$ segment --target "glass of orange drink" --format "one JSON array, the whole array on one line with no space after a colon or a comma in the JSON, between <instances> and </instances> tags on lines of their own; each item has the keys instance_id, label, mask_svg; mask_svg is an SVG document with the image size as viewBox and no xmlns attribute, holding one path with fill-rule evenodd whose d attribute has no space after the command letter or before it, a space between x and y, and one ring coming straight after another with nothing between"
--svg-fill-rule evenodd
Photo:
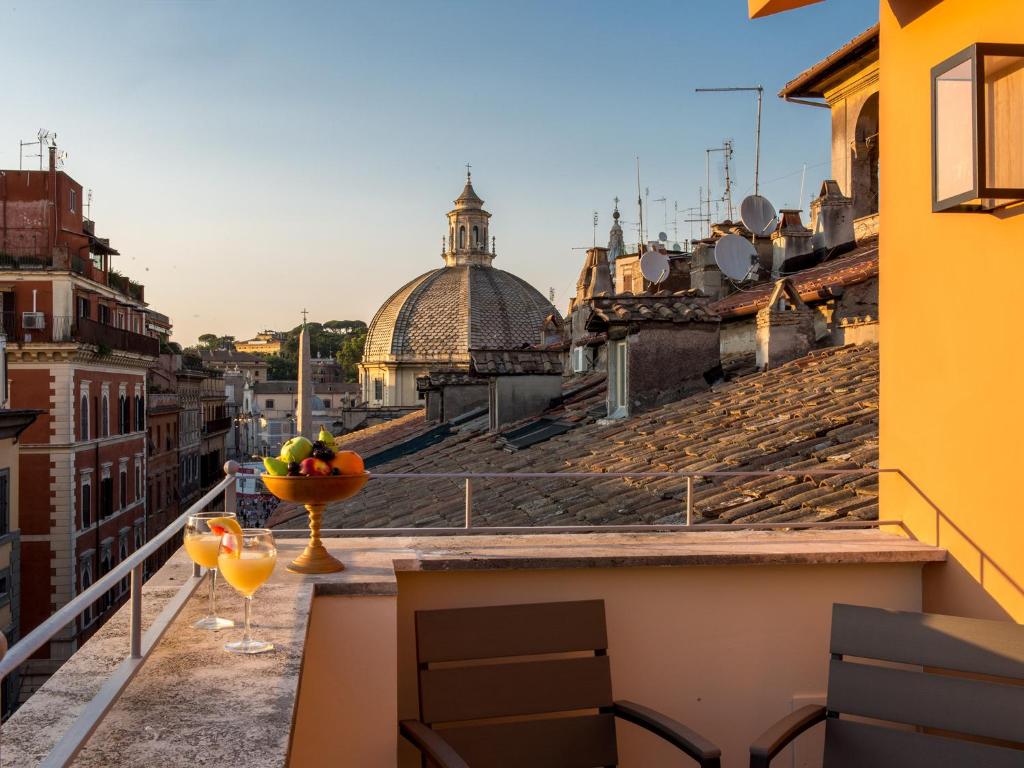
<instances>
[{"instance_id":1,"label":"glass of orange drink","mask_svg":"<svg viewBox=\"0 0 1024 768\"><path fill-rule=\"evenodd\" d=\"M225 643L225 650L235 653L255 654L273 650L271 643L253 639L251 633L251 607L253 595L272 573L276 562L276 547L273 535L269 529L242 529L239 533L227 532L221 537L217 561L220 573L244 598L244 633L241 640Z\"/></svg>"},{"instance_id":2,"label":"glass of orange drink","mask_svg":"<svg viewBox=\"0 0 1024 768\"><path fill-rule=\"evenodd\" d=\"M193 627L200 629L215 630L233 627L234 621L217 616L215 599L217 578L217 558L221 537L231 524L240 531L233 512L202 512L189 516L184 531L184 546L187 553L195 563L209 570L209 612L207 616L194 623Z\"/></svg>"}]
</instances>

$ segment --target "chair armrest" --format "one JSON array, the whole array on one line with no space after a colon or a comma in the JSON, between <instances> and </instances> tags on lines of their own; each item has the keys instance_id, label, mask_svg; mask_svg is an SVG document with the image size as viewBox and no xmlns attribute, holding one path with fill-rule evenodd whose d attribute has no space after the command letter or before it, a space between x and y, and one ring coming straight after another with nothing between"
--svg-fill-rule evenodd
<instances>
[{"instance_id":1,"label":"chair armrest","mask_svg":"<svg viewBox=\"0 0 1024 768\"><path fill-rule=\"evenodd\" d=\"M440 768L469 768L469 766L443 738L440 734L418 720L404 720L399 723L400 734L415 746L420 752L428 757Z\"/></svg>"},{"instance_id":2,"label":"chair armrest","mask_svg":"<svg viewBox=\"0 0 1024 768\"><path fill-rule=\"evenodd\" d=\"M758 737L750 748L750 768L768 768L772 759L785 747L799 735L814 725L825 720L827 711L823 705L807 705L784 717Z\"/></svg>"},{"instance_id":3,"label":"chair armrest","mask_svg":"<svg viewBox=\"0 0 1024 768\"><path fill-rule=\"evenodd\" d=\"M641 727L668 741L698 762L700 768L719 768L720 764L721 750L711 742L679 722L656 711L629 701L622 700L612 703L612 713L616 716Z\"/></svg>"}]
</instances>

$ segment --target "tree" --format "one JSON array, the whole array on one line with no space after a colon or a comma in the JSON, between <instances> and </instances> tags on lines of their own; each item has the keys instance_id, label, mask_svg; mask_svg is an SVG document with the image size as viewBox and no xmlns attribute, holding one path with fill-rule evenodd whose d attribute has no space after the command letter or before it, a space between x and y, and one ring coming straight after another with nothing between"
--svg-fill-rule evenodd
<instances>
[{"instance_id":1,"label":"tree","mask_svg":"<svg viewBox=\"0 0 1024 768\"><path fill-rule=\"evenodd\" d=\"M341 367L344 381L357 382L358 378L357 364L361 361L364 349L367 333L365 325L360 329L356 329L348 334L335 356Z\"/></svg>"},{"instance_id":2,"label":"tree","mask_svg":"<svg viewBox=\"0 0 1024 768\"><path fill-rule=\"evenodd\" d=\"M220 336L210 333L206 333L198 336L199 347L208 351L230 350L234 349L235 336Z\"/></svg>"}]
</instances>

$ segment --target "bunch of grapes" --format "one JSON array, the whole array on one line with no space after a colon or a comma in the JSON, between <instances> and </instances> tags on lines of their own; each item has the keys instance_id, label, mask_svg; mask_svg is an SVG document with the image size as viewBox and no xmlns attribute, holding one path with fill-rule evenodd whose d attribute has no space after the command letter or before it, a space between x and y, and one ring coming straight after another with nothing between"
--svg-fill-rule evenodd
<instances>
[{"instance_id":1,"label":"bunch of grapes","mask_svg":"<svg viewBox=\"0 0 1024 768\"><path fill-rule=\"evenodd\" d=\"M313 450L311 455L315 458L327 462L334 460L335 453L325 442L318 440L312 443Z\"/></svg>"}]
</instances>

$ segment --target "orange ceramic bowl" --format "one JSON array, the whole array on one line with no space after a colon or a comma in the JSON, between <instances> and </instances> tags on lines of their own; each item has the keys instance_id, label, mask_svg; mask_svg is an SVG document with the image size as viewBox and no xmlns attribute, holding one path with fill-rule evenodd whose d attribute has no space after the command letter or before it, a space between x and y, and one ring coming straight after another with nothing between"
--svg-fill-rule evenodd
<instances>
[{"instance_id":1,"label":"orange ceramic bowl","mask_svg":"<svg viewBox=\"0 0 1024 768\"><path fill-rule=\"evenodd\" d=\"M311 477L301 476L286 476L263 474L261 478L269 491L279 499L305 505L312 504L325 504L350 498L360 491L370 477L369 471L354 475L331 475Z\"/></svg>"}]
</instances>

